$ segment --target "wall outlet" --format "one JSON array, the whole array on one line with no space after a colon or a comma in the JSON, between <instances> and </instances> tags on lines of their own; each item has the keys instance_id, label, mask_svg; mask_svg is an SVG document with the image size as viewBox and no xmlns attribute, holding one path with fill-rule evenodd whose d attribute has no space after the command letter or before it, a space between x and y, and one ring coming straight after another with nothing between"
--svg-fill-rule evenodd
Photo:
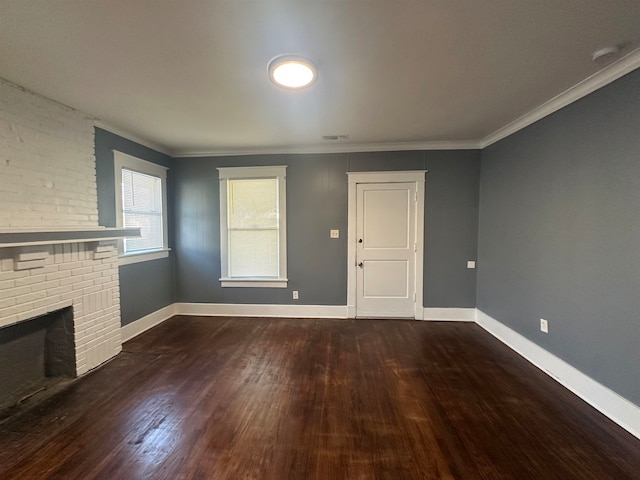
<instances>
[{"instance_id":1,"label":"wall outlet","mask_svg":"<svg viewBox=\"0 0 640 480\"><path fill-rule=\"evenodd\" d=\"M339 238L339 230L335 229L331 229L333 230L330 230L330 238L335 239Z\"/></svg>"},{"instance_id":2,"label":"wall outlet","mask_svg":"<svg viewBox=\"0 0 640 480\"><path fill-rule=\"evenodd\" d=\"M292 292L293 299L299 299L299 290L298 292L297 290Z\"/></svg>"},{"instance_id":3,"label":"wall outlet","mask_svg":"<svg viewBox=\"0 0 640 480\"><path fill-rule=\"evenodd\" d=\"M540 330L545 333L548 333L548 321L544 319L541 318L540 321Z\"/></svg>"},{"instance_id":4,"label":"wall outlet","mask_svg":"<svg viewBox=\"0 0 640 480\"><path fill-rule=\"evenodd\" d=\"M476 262L474 261L467 261L467 268L470 269L475 269L476 267Z\"/></svg>"}]
</instances>

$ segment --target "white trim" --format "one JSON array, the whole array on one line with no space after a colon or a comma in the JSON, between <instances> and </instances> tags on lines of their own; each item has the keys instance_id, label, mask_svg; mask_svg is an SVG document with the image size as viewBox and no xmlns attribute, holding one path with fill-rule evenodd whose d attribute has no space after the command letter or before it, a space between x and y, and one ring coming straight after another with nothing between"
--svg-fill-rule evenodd
<instances>
[{"instance_id":1,"label":"white trim","mask_svg":"<svg viewBox=\"0 0 640 480\"><path fill-rule=\"evenodd\" d=\"M166 178L167 167L136 157L117 150L112 150L114 160L114 164L118 163L122 169L122 167L142 173L156 176L162 178Z\"/></svg>"},{"instance_id":2,"label":"white trim","mask_svg":"<svg viewBox=\"0 0 640 480\"><path fill-rule=\"evenodd\" d=\"M416 182L420 182L424 183L426 174L429 170L411 170L407 171L377 171L355 172L347 172L349 184L368 183L395 183Z\"/></svg>"},{"instance_id":3,"label":"white trim","mask_svg":"<svg viewBox=\"0 0 640 480\"><path fill-rule=\"evenodd\" d=\"M423 270L424 242L424 223L425 175L428 170L412 170L410 171L390 171L348 172L348 228L347 243L348 247L347 282L347 306L348 318L355 318L357 311L356 305L357 287L356 279L357 275L356 254L357 237L356 214L356 207L357 185L364 183L398 183L415 182L417 199L416 212L416 240L415 291L415 300L414 319L423 319L423 288L424 274Z\"/></svg>"},{"instance_id":4,"label":"white trim","mask_svg":"<svg viewBox=\"0 0 640 480\"><path fill-rule=\"evenodd\" d=\"M161 323L175 315L175 304L170 304L135 321L124 326L122 326L120 330L123 343Z\"/></svg>"},{"instance_id":5,"label":"white trim","mask_svg":"<svg viewBox=\"0 0 640 480\"><path fill-rule=\"evenodd\" d=\"M276 166L259 166L237 167L218 167L219 175L219 180L244 178L248 179L271 178L286 177L286 171L287 165L280 165Z\"/></svg>"},{"instance_id":6,"label":"white trim","mask_svg":"<svg viewBox=\"0 0 640 480\"><path fill-rule=\"evenodd\" d=\"M305 305L259 304L225 304L203 303L175 303L175 315L220 316L263 317L304 318L327 318L342 319L347 318L347 310L345 306L322 305Z\"/></svg>"},{"instance_id":7,"label":"white trim","mask_svg":"<svg viewBox=\"0 0 640 480\"><path fill-rule=\"evenodd\" d=\"M443 150L477 150L481 148L481 142L475 140L465 141L440 141L406 142L368 143L351 143L347 144L337 143L329 143L321 145L306 145L278 146L249 149L245 148L212 150L187 150L176 151L173 156L179 158L218 156L236 156L270 154L315 154L338 153L374 152L383 151L407 151L416 150L420 151Z\"/></svg>"},{"instance_id":8,"label":"white trim","mask_svg":"<svg viewBox=\"0 0 640 480\"><path fill-rule=\"evenodd\" d=\"M287 212L286 189L286 173L287 165L274 166L224 167L216 168L219 172L219 203L221 276L220 280L222 288L233 287L246 287L287 288L287 228L286 224ZM278 278L241 278L229 277L228 239L229 241L228 229L227 194L228 180L239 179L260 179L263 178L277 178L278 195L279 221L278 229L279 237L279 255Z\"/></svg>"},{"instance_id":9,"label":"white trim","mask_svg":"<svg viewBox=\"0 0 640 480\"><path fill-rule=\"evenodd\" d=\"M640 67L640 48L631 52L607 67L590 76L512 122L502 127L486 137L479 142L481 149L486 147L514 133L576 101L582 98Z\"/></svg>"},{"instance_id":10,"label":"white trim","mask_svg":"<svg viewBox=\"0 0 640 480\"><path fill-rule=\"evenodd\" d=\"M288 283L288 279L275 279L271 280L267 279L262 279L242 278L243 279L234 278L236 279L220 278L221 286L224 287L256 288L287 288Z\"/></svg>"},{"instance_id":11,"label":"white trim","mask_svg":"<svg viewBox=\"0 0 640 480\"><path fill-rule=\"evenodd\" d=\"M151 149L157 152L171 157L173 153L169 149L156 143L125 132L102 121L103 120L94 119L94 126L138 144Z\"/></svg>"},{"instance_id":12,"label":"white trim","mask_svg":"<svg viewBox=\"0 0 640 480\"><path fill-rule=\"evenodd\" d=\"M120 255L119 265L123 265L161 258L165 258L168 256L168 212L167 189L167 172L168 168L130 155L117 150L112 150L113 156L114 171L115 205L116 225L122 229L124 223L123 219L122 190L122 170L125 169L160 178L162 195L163 249L154 253L144 252L133 252L126 254L124 252L124 243L123 239L118 239L118 250ZM162 252L167 252L165 256Z\"/></svg>"},{"instance_id":13,"label":"white trim","mask_svg":"<svg viewBox=\"0 0 640 480\"><path fill-rule=\"evenodd\" d=\"M123 131L100 120L94 120L94 126L107 131L171 157L177 158L231 156L270 154L309 154L420 150L424 151L437 150L480 150L516 132L589 94L640 67L640 49L636 49L605 68L597 72L539 106L480 140L434 141L369 143L330 143L318 145L267 146L259 148L225 148L210 150L181 149L173 150L158 144Z\"/></svg>"},{"instance_id":14,"label":"white trim","mask_svg":"<svg viewBox=\"0 0 640 480\"><path fill-rule=\"evenodd\" d=\"M426 320L458 321L475 321L478 325L528 361L640 440L640 407L592 379L577 369L480 310L472 308L434 308L426 307L423 312ZM210 316L265 317L298 318L323 318L338 319L351 318L349 306L317 305L274 305L240 304L182 303L174 303L120 328L123 343L176 315Z\"/></svg>"},{"instance_id":15,"label":"white trim","mask_svg":"<svg viewBox=\"0 0 640 480\"><path fill-rule=\"evenodd\" d=\"M472 322L476 321L476 308L449 308L423 307L423 319L427 321L451 321Z\"/></svg>"},{"instance_id":16,"label":"white trim","mask_svg":"<svg viewBox=\"0 0 640 480\"><path fill-rule=\"evenodd\" d=\"M157 250L145 252L137 252L124 255L119 255L118 259L119 261L119 266L127 265L149 261L163 258L167 258L169 255L170 249L160 249L162 250Z\"/></svg>"},{"instance_id":17,"label":"white trim","mask_svg":"<svg viewBox=\"0 0 640 480\"><path fill-rule=\"evenodd\" d=\"M582 372L490 316L478 309L477 314L477 324L562 385L636 437L640 439L640 407L619 395L591 378Z\"/></svg>"}]
</instances>

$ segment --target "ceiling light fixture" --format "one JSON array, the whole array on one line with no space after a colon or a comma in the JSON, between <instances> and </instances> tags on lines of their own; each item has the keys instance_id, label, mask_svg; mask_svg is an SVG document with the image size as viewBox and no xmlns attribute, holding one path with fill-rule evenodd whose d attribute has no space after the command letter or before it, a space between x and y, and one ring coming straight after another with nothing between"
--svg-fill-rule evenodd
<instances>
[{"instance_id":1,"label":"ceiling light fixture","mask_svg":"<svg viewBox=\"0 0 640 480\"><path fill-rule=\"evenodd\" d=\"M283 55L274 58L269 63L268 67L269 77L273 83L281 87L291 89L301 89L309 86L313 84L318 76L315 67L311 61L299 56Z\"/></svg>"}]
</instances>

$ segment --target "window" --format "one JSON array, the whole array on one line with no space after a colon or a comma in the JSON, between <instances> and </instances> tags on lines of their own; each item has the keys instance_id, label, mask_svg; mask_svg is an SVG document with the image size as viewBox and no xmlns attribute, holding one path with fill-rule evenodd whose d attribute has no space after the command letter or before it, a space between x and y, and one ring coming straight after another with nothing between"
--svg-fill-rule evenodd
<instances>
[{"instance_id":1,"label":"window","mask_svg":"<svg viewBox=\"0 0 640 480\"><path fill-rule=\"evenodd\" d=\"M120 264L134 263L168 256L167 239L166 194L166 168L156 164L133 157L118 151L114 151L114 160L116 195L116 218L117 226L123 228L136 227L141 228L141 237L127 238L119 242Z\"/></svg>"},{"instance_id":2,"label":"window","mask_svg":"<svg viewBox=\"0 0 640 480\"><path fill-rule=\"evenodd\" d=\"M274 166L272 167L241 167L219 168L220 186L221 260L221 283L223 287L264 287L287 288L286 247L286 166Z\"/></svg>"}]
</instances>

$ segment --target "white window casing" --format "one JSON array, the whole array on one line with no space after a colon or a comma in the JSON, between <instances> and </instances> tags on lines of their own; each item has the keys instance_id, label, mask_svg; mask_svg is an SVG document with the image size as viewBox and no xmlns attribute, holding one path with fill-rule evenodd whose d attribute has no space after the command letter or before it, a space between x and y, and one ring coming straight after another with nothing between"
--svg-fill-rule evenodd
<instances>
[{"instance_id":1,"label":"white window casing","mask_svg":"<svg viewBox=\"0 0 640 480\"><path fill-rule=\"evenodd\" d=\"M286 166L268 166L266 167L232 167L218 168L220 184L221 287L252 287L287 288L286 196Z\"/></svg>"},{"instance_id":2,"label":"white window casing","mask_svg":"<svg viewBox=\"0 0 640 480\"><path fill-rule=\"evenodd\" d=\"M118 228L133 227L141 227L142 237L119 241L118 245L120 265L135 263L167 257L169 252L168 243L167 200L166 175L167 168L132 156L118 151L114 150L114 169L116 213L116 224Z\"/></svg>"}]
</instances>

